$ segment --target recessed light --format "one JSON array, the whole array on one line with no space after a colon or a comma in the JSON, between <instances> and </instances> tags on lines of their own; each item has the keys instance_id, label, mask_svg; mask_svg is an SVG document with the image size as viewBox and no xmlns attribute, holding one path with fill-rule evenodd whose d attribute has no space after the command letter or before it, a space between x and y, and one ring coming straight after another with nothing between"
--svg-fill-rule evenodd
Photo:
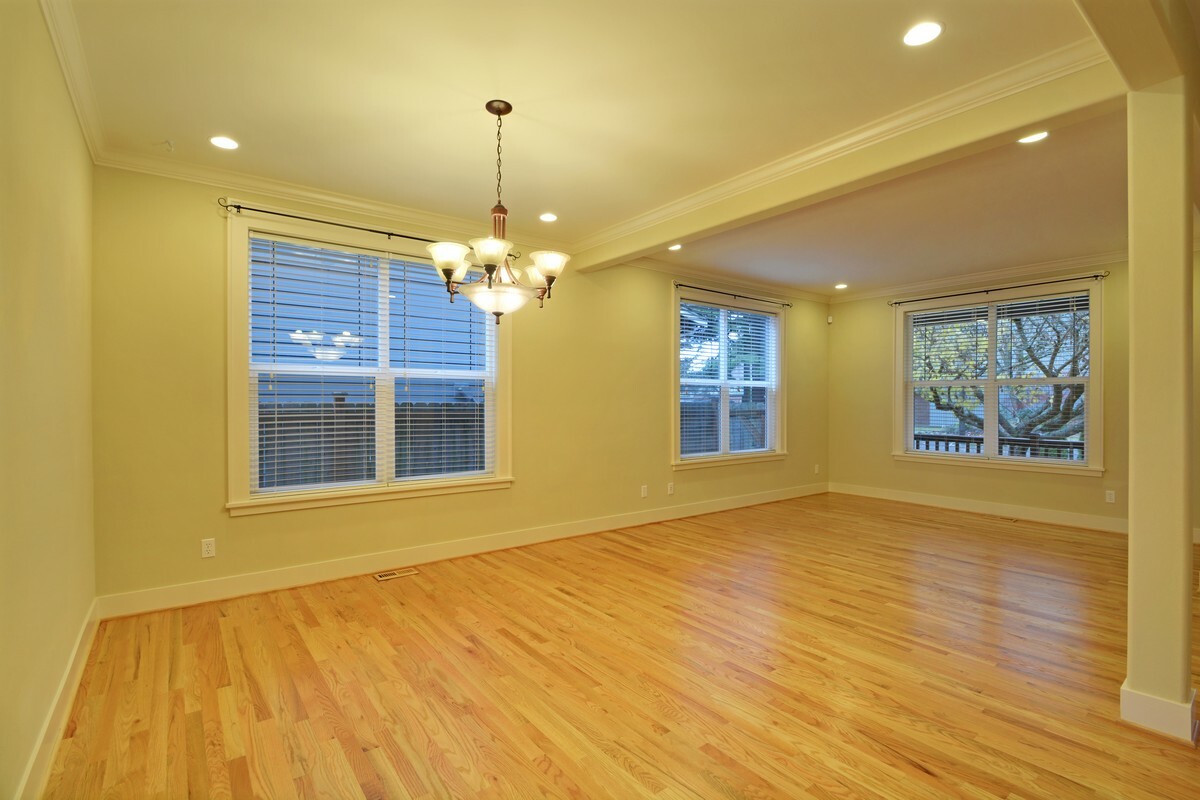
<instances>
[{"instance_id":1,"label":"recessed light","mask_svg":"<svg viewBox=\"0 0 1200 800\"><path fill-rule=\"evenodd\" d=\"M540 220L544 222L553 222L557 220L557 215L550 212L545 212L547 213L542 213L539 217Z\"/></svg>"},{"instance_id":2,"label":"recessed light","mask_svg":"<svg viewBox=\"0 0 1200 800\"><path fill-rule=\"evenodd\" d=\"M668 250L673 251L677 251L681 249L682 248L682 244L676 244L672 245L668 247Z\"/></svg>"},{"instance_id":3,"label":"recessed light","mask_svg":"<svg viewBox=\"0 0 1200 800\"><path fill-rule=\"evenodd\" d=\"M943 30L942 25L936 22L927 21L916 24L908 30L903 39L905 44L911 46L918 46L926 44L939 37Z\"/></svg>"},{"instance_id":4,"label":"recessed light","mask_svg":"<svg viewBox=\"0 0 1200 800\"><path fill-rule=\"evenodd\" d=\"M237 149L239 146L238 142L229 137L223 136L215 136L210 139L210 143L215 146L222 149L231 150Z\"/></svg>"},{"instance_id":5,"label":"recessed light","mask_svg":"<svg viewBox=\"0 0 1200 800\"><path fill-rule=\"evenodd\" d=\"M1018 139L1018 143L1034 143L1046 139L1048 136L1048 131L1041 131Z\"/></svg>"},{"instance_id":6,"label":"recessed light","mask_svg":"<svg viewBox=\"0 0 1200 800\"><path fill-rule=\"evenodd\" d=\"M836 284L834 288L838 290L842 290L846 289L848 285L844 283L838 283L840 284Z\"/></svg>"}]
</instances>

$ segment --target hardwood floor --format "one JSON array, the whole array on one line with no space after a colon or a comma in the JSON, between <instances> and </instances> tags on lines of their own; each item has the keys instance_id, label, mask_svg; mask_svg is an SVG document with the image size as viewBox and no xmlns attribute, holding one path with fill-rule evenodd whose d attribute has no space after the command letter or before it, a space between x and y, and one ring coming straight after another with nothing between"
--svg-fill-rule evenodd
<instances>
[{"instance_id":1,"label":"hardwood floor","mask_svg":"<svg viewBox=\"0 0 1200 800\"><path fill-rule=\"evenodd\" d=\"M1200 798L1200 753L1116 721L1125 647L1125 539L1120 536L839 495L822 495L421 566L421 574L384 583L361 577L104 622L97 636L45 796L51 798L147 797L516 798Z\"/></svg>"}]
</instances>

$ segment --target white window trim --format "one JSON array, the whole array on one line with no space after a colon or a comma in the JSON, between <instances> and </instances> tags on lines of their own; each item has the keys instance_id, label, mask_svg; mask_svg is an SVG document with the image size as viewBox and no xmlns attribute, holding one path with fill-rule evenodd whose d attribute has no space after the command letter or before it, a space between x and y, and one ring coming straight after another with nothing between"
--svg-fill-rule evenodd
<instances>
[{"instance_id":1,"label":"white window trim","mask_svg":"<svg viewBox=\"0 0 1200 800\"><path fill-rule=\"evenodd\" d=\"M779 303L757 301L742 297L731 297L723 291L676 286L671 299L672 332L670 339L672 372L670 465L675 471L783 460L787 455L786 419L787 413L785 354L786 328L786 307ZM686 458L680 456L680 336L679 305L687 301L774 315L776 320L775 397L775 423L773 427L772 447L764 450L718 455L709 455Z\"/></svg>"},{"instance_id":2,"label":"white window trim","mask_svg":"<svg viewBox=\"0 0 1200 800\"><path fill-rule=\"evenodd\" d=\"M1103 428L1103 315L1102 280L1091 276L1044 285L980 291L951 298L899 303L894 306L893 432L892 457L898 461L1085 476L1100 476L1104 474ZM1043 460L969 454L953 456L909 449L908 413L911 402L907 395L907 314L917 311L942 308L946 309L1029 298L1050 297L1083 292L1089 293L1090 330L1087 423L1087 463L1078 465L1064 464ZM994 331L989 331L989 349L994 349ZM996 369L993 352L989 361L991 370Z\"/></svg>"},{"instance_id":3,"label":"white window trim","mask_svg":"<svg viewBox=\"0 0 1200 800\"><path fill-rule=\"evenodd\" d=\"M513 482L511 467L511 324L497 326L495 393L495 457L493 474L473 478L422 479L393 485L369 485L250 494L251 441L250 418L250 361L249 244L251 233L304 240L319 244L390 253L420 261L429 260L414 242L398 244L396 239L382 241L378 235L323 224L288 221L246 211L228 214L227 379L227 510L231 516L236 516L386 500L509 488ZM391 454L383 454L389 464Z\"/></svg>"}]
</instances>

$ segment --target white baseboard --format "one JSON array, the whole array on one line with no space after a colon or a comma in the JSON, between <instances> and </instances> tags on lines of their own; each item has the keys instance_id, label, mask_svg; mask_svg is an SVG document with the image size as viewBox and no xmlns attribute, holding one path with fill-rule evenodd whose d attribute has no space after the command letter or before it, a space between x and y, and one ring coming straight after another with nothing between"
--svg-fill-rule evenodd
<instances>
[{"instance_id":1,"label":"white baseboard","mask_svg":"<svg viewBox=\"0 0 1200 800\"><path fill-rule=\"evenodd\" d=\"M1196 744L1196 725L1194 721L1194 708L1197 690L1191 689L1187 702L1178 702L1130 689L1127 681L1121 686L1120 713L1122 720L1133 724L1192 744Z\"/></svg>"},{"instance_id":2,"label":"white baseboard","mask_svg":"<svg viewBox=\"0 0 1200 800\"><path fill-rule=\"evenodd\" d=\"M30 800L41 797L46 787L57 747L67 723L74 700L98 625L97 601L93 600L84 620L64 672L58 684L50 710L38 734L35 746L14 797Z\"/></svg>"},{"instance_id":3,"label":"white baseboard","mask_svg":"<svg viewBox=\"0 0 1200 800\"><path fill-rule=\"evenodd\" d=\"M97 597L96 616L103 619L189 605L369 573L397 567L414 565L604 531L725 510L826 492L827 484L820 483L589 519L366 554L257 572Z\"/></svg>"},{"instance_id":4,"label":"white baseboard","mask_svg":"<svg viewBox=\"0 0 1200 800\"><path fill-rule=\"evenodd\" d=\"M829 483L829 492L855 495L1011 518L1119 533L1127 533L1127 523L1125 519L1035 507L1000 503L955 497L838 483Z\"/></svg>"}]
</instances>

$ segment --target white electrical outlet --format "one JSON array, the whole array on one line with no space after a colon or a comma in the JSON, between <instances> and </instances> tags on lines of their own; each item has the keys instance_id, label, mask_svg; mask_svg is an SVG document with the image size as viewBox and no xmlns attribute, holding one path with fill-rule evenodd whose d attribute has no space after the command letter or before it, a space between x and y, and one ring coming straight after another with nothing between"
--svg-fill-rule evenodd
<instances>
[{"instance_id":1,"label":"white electrical outlet","mask_svg":"<svg viewBox=\"0 0 1200 800\"><path fill-rule=\"evenodd\" d=\"M215 557L216 551L215 538L202 539L201 546L201 558L210 558Z\"/></svg>"},{"instance_id":2,"label":"white electrical outlet","mask_svg":"<svg viewBox=\"0 0 1200 800\"><path fill-rule=\"evenodd\" d=\"M1115 503L1116 499L1114 490L1105 490L1105 503Z\"/></svg>"},{"instance_id":3,"label":"white electrical outlet","mask_svg":"<svg viewBox=\"0 0 1200 800\"><path fill-rule=\"evenodd\" d=\"M641 485L641 498L648 498L648 485Z\"/></svg>"},{"instance_id":4,"label":"white electrical outlet","mask_svg":"<svg viewBox=\"0 0 1200 800\"><path fill-rule=\"evenodd\" d=\"M820 465L818 464L814 464L814 466L813 470L814 474L819 474L820 472Z\"/></svg>"},{"instance_id":5,"label":"white electrical outlet","mask_svg":"<svg viewBox=\"0 0 1200 800\"><path fill-rule=\"evenodd\" d=\"M674 495L674 482L668 482L667 487L667 495Z\"/></svg>"}]
</instances>

